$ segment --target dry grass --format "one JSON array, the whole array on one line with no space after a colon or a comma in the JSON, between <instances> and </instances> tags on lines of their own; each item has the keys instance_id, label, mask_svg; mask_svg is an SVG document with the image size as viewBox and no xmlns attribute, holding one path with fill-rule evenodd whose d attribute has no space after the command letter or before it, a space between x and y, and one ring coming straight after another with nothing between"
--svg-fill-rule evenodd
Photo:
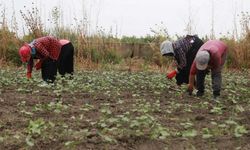
<instances>
[{"instance_id":1,"label":"dry grass","mask_svg":"<svg viewBox=\"0 0 250 150\"><path fill-rule=\"evenodd\" d=\"M20 63L19 57L17 51L21 44L21 41L29 42L34 38L40 37L48 34L53 35L59 38L65 38L71 40L71 41L75 47L76 64L77 68L94 69L102 68L110 65L122 67L126 70L134 71L135 70L163 70L162 67L166 71L170 62L162 57L159 52L159 48L160 42L169 37L164 37L157 33L152 37L145 37L141 38L129 37L121 39L111 34L113 33L99 28L98 32L94 35L88 35L89 25L87 20L79 20L75 19L75 23L71 23L73 28L69 28L59 24L60 14L61 11L57 8L52 11L53 21L51 25L52 27L54 22L55 29L46 29L41 20L40 12L36 5L32 2L32 7L30 11L26 6L23 11L20 12L29 32L23 34L25 35L21 40L16 36L17 29L10 30L9 28L4 8L1 12L2 19L0 22L0 38L1 42L0 49L0 64L5 64L5 61L11 61L16 64ZM247 13L242 13L241 25L242 33L241 39L236 39L229 37L223 39L229 47L229 54L227 63L228 67L240 68L245 67L250 67L250 28L249 24L250 20L250 15ZM131 43L126 43L127 40ZM15 19L15 16L11 17ZM17 24L14 25L16 28Z\"/></svg>"},{"instance_id":2,"label":"dry grass","mask_svg":"<svg viewBox=\"0 0 250 150\"><path fill-rule=\"evenodd\" d=\"M167 64L162 66L161 67L154 63L145 61L144 59L140 59L136 58L135 59L131 58L133 59L126 59L120 63L118 64L102 64L96 63L88 59L77 59L75 62L75 68L78 70L114 70L132 72L144 71L151 72L155 72L164 73L169 72L169 67Z\"/></svg>"},{"instance_id":3,"label":"dry grass","mask_svg":"<svg viewBox=\"0 0 250 150\"><path fill-rule=\"evenodd\" d=\"M38 8L37 8L33 2L32 1L32 6L31 10L25 8L27 7L25 6L24 5L25 11L20 10L21 15L25 22L30 34L32 34L34 38L42 37L44 32L43 25L41 19L40 13ZM24 34L25 36L25 33Z\"/></svg>"}]
</instances>

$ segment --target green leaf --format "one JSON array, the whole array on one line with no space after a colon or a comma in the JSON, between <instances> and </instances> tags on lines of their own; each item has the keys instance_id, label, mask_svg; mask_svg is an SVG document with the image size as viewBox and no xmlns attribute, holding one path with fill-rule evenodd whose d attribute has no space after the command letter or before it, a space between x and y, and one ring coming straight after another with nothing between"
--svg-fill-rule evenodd
<instances>
[{"instance_id":1,"label":"green leaf","mask_svg":"<svg viewBox=\"0 0 250 150\"><path fill-rule=\"evenodd\" d=\"M240 137L244 134L248 133L248 132L244 126L242 125L243 126L237 125L234 131L235 138L236 137Z\"/></svg>"},{"instance_id":2,"label":"green leaf","mask_svg":"<svg viewBox=\"0 0 250 150\"><path fill-rule=\"evenodd\" d=\"M160 133L162 135L158 137L160 138L158 139L166 139L166 137L170 136L170 133L167 131L162 130Z\"/></svg>"},{"instance_id":3,"label":"green leaf","mask_svg":"<svg viewBox=\"0 0 250 150\"><path fill-rule=\"evenodd\" d=\"M203 134L202 137L203 139L207 139L213 137L213 135L211 134Z\"/></svg>"},{"instance_id":4,"label":"green leaf","mask_svg":"<svg viewBox=\"0 0 250 150\"><path fill-rule=\"evenodd\" d=\"M195 129L192 129L184 131L182 133L183 138L184 137L193 137L197 136L197 131Z\"/></svg>"},{"instance_id":5,"label":"green leaf","mask_svg":"<svg viewBox=\"0 0 250 150\"><path fill-rule=\"evenodd\" d=\"M66 141L64 145L67 146L71 146L76 142L72 141L67 141L67 143Z\"/></svg>"},{"instance_id":6,"label":"green leaf","mask_svg":"<svg viewBox=\"0 0 250 150\"><path fill-rule=\"evenodd\" d=\"M27 136L26 139L26 144L31 147L34 146L34 141L31 136Z\"/></svg>"},{"instance_id":7,"label":"green leaf","mask_svg":"<svg viewBox=\"0 0 250 150\"><path fill-rule=\"evenodd\" d=\"M28 129L29 134L39 134L40 135L41 134L41 130L46 128L45 123L46 122L42 119L38 119L34 121L30 120L29 124Z\"/></svg>"},{"instance_id":8,"label":"green leaf","mask_svg":"<svg viewBox=\"0 0 250 150\"><path fill-rule=\"evenodd\" d=\"M244 112L246 110L240 105L236 105L236 108L235 108L237 112Z\"/></svg>"},{"instance_id":9,"label":"green leaf","mask_svg":"<svg viewBox=\"0 0 250 150\"><path fill-rule=\"evenodd\" d=\"M112 142L116 142L116 140L106 135L101 135L101 137L102 137L104 141L112 143Z\"/></svg>"},{"instance_id":10,"label":"green leaf","mask_svg":"<svg viewBox=\"0 0 250 150\"><path fill-rule=\"evenodd\" d=\"M203 128L202 131L202 138L207 139L213 137L213 136L208 128Z\"/></svg>"},{"instance_id":11,"label":"green leaf","mask_svg":"<svg viewBox=\"0 0 250 150\"><path fill-rule=\"evenodd\" d=\"M227 120L224 122L230 125L238 125L236 124L238 123L233 120Z\"/></svg>"}]
</instances>

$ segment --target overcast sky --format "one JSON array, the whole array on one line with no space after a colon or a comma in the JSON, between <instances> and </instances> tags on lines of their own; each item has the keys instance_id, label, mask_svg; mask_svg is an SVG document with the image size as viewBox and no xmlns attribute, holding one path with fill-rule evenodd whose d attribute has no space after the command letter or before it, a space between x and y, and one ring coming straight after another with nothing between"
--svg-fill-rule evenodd
<instances>
[{"instance_id":1,"label":"overcast sky","mask_svg":"<svg viewBox=\"0 0 250 150\"><path fill-rule=\"evenodd\" d=\"M239 28L240 12L243 11L250 11L250 0L213 0L201 0L32 0L0 0L1 10L4 6L7 10L8 20L10 20L14 9L16 14L19 26L24 26L24 24L19 11L24 10L24 6L31 7L31 2L35 2L40 11L43 22L48 28L51 25L47 19L52 19L50 15L53 7L60 7L62 11L62 24L69 26L75 23L74 18L82 20L85 13L90 23L91 31L96 31L96 26L103 27L107 33L112 26L113 34L118 33L118 35L128 35L143 36L149 34L153 34L150 30L150 28L157 30L160 28L166 28L171 36L176 34L180 35L184 35L188 32L184 30L191 19L192 31L194 33L202 36L211 34L212 22L212 12L214 12L214 30L217 37L221 34L226 36L227 32L232 33L234 28L234 18L235 16Z\"/></svg>"}]
</instances>

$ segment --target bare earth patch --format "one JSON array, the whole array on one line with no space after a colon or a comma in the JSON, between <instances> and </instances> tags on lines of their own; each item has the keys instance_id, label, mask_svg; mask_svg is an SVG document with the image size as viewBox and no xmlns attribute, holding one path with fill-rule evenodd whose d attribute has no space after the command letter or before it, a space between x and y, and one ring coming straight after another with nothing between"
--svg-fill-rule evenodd
<instances>
[{"instance_id":1,"label":"bare earth patch","mask_svg":"<svg viewBox=\"0 0 250 150\"><path fill-rule=\"evenodd\" d=\"M64 79L59 78L55 84L44 87L40 87L39 75L35 75L34 80L28 81L18 74L13 71L0 71L0 103L1 107L0 112L0 149L108 149L121 150L134 149L143 150L188 149L250 149L250 97L249 76L245 74L238 74L230 73L230 76L224 74L224 82L222 94L219 102L211 101L210 81L208 81L206 95L201 98L190 96L185 92L185 86L181 87L176 87L174 81L166 80L164 74L145 72L125 72L113 71L93 72L89 71L83 72L78 72L72 80Z\"/></svg>"}]
</instances>

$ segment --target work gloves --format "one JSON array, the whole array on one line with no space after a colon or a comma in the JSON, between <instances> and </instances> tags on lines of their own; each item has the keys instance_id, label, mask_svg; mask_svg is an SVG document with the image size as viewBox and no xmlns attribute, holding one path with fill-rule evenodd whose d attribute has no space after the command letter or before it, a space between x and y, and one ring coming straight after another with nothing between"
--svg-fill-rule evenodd
<instances>
[{"instance_id":1,"label":"work gloves","mask_svg":"<svg viewBox=\"0 0 250 150\"><path fill-rule=\"evenodd\" d=\"M190 94L188 95L192 95L192 94L194 87L193 85L189 84L187 90L187 92Z\"/></svg>"},{"instance_id":2,"label":"work gloves","mask_svg":"<svg viewBox=\"0 0 250 150\"><path fill-rule=\"evenodd\" d=\"M42 65L42 61L38 61L40 62L36 63L35 67L37 71L38 70L41 69Z\"/></svg>"},{"instance_id":3,"label":"work gloves","mask_svg":"<svg viewBox=\"0 0 250 150\"><path fill-rule=\"evenodd\" d=\"M29 71L26 75L29 80L32 76L32 75Z\"/></svg>"},{"instance_id":4,"label":"work gloves","mask_svg":"<svg viewBox=\"0 0 250 150\"><path fill-rule=\"evenodd\" d=\"M178 74L177 70L174 70L172 71L165 76L169 79L171 79L176 76L177 72Z\"/></svg>"}]
</instances>

